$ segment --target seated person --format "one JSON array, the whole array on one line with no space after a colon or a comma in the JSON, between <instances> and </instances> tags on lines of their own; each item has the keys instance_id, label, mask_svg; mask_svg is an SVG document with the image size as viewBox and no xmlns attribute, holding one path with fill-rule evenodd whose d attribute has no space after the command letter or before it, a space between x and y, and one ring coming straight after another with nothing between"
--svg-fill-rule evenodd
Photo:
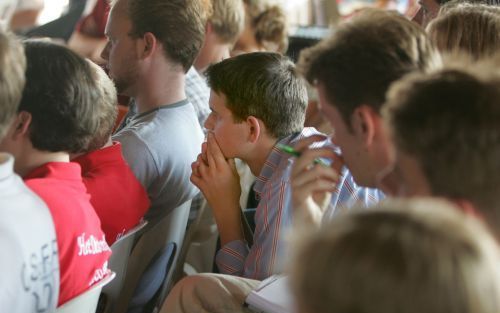
<instances>
[{"instance_id":1,"label":"seated person","mask_svg":"<svg viewBox=\"0 0 500 313\"><path fill-rule=\"evenodd\" d=\"M205 36L203 45L193 65L199 73L203 73L210 64L216 63L230 57L230 53L236 41L243 30L245 19L245 12L242 0L210 0L212 5L212 9L205 28Z\"/></svg>"},{"instance_id":2,"label":"seated person","mask_svg":"<svg viewBox=\"0 0 500 313\"><path fill-rule=\"evenodd\" d=\"M388 187L379 185L381 176L394 161L394 147L383 126L380 110L385 100L385 95L391 84L406 74L416 71L426 71L441 65L440 56L422 28L398 13L373 9L367 9L347 23L341 24L331 38L327 38L317 45L302 52L299 62L299 67L309 82L315 85L319 96L319 109L334 129L333 141L341 148L343 160L358 185L366 187ZM321 200L321 195L329 191L324 186L331 185L339 173L328 168L310 165L317 157L336 158L335 152L328 149L315 149L306 151L308 146L316 140L324 140L320 137L311 137L296 145L296 149L302 152L302 156L295 161L292 176L294 210L302 217L319 225L323 217L323 212L328 209ZM332 218L334 211L328 210L326 219ZM391 193L391 189L385 189L386 193Z\"/></svg>"},{"instance_id":3,"label":"seated person","mask_svg":"<svg viewBox=\"0 0 500 313\"><path fill-rule=\"evenodd\" d=\"M16 118L2 143L2 149L13 154L16 160L14 166L15 172L22 176L26 184L45 201L52 215L55 226L60 267L60 288L58 306L62 304L85 291L108 273L107 262L111 253L102 231L99 219L90 202L90 197L82 180L80 165L70 162L69 154L85 150L99 126L99 119L95 107L100 95L89 64L75 53L64 47L43 41L26 41L24 45L27 59L26 83Z\"/></svg>"},{"instance_id":4,"label":"seated person","mask_svg":"<svg viewBox=\"0 0 500 313\"><path fill-rule=\"evenodd\" d=\"M112 141L110 136L117 116L116 91L114 84L100 67L90 61L93 75L101 95L95 109L100 119L99 128L92 139L84 154L76 155L72 161L81 165L83 181L91 198L91 203L100 219L102 229L106 236L106 240L110 246L121 236L138 224L149 207L150 203L146 192L125 161L122 155L121 143Z\"/></svg>"},{"instance_id":5,"label":"seated person","mask_svg":"<svg viewBox=\"0 0 500 313\"><path fill-rule=\"evenodd\" d=\"M148 227L152 227L174 209L199 194L199 190L188 180L191 170L190 165L200 151L200 146L203 141L203 134L193 106L186 97L184 87L186 73L190 68L203 42L204 26L204 17L201 11L201 1L181 1L181 3L158 0L119 0L113 2L106 27L106 35L110 39L102 54L107 63L110 76L115 82L118 93L134 98L137 112L124 127L115 134L112 139L121 142L124 157L136 176L148 193L152 205L144 217L149 221ZM140 53L131 48L140 38L147 38L147 50Z\"/></svg>"},{"instance_id":6,"label":"seated person","mask_svg":"<svg viewBox=\"0 0 500 313\"><path fill-rule=\"evenodd\" d=\"M410 76L395 84L388 93L388 101L383 109L383 115L396 147L396 163L393 171L399 183L398 193L405 196L430 195L448 198L464 210L483 218L500 239L500 175L500 164L497 159L500 152L500 126L498 122L500 118L500 77L497 64L483 66L471 66L467 69L455 68L447 68L429 75Z\"/></svg>"},{"instance_id":7,"label":"seated person","mask_svg":"<svg viewBox=\"0 0 500 313\"><path fill-rule=\"evenodd\" d=\"M418 10L412 18L412 20L420 25L425 28L431 21L437 17L441 10L443 8L452 2L457 3L463 2L474 3L479 3L496 6L500 5L500 0L457 0L453 1L447 0L420 0L418 2L419 6Z\"/></svg>"},{"instance_id":8,"label":"seated person","mask_svg":"<svg viewBox=\"0 0 500 313\"><path fill-rule=\"evenodd\" d=\"M298 76L291 61L277 53L262 53L258 52L238 56L213 65L207 69L208 83L212 89L210 105L212 112L205 124L209 132L207 141L194 165L191 180L203 193L213 211L220 235L222 248L217 254L216 261L221 273L256 279L263 279L280 271L287 253L283 232L290 228L292 221L291 211L289 174L293 160L291 156L279 150L277 144L292 144L298 139L317 133L315 129L303 127L307 97L305 84ZM240 220L241 210L239 205L240 191L239 181L233 158L238 158L245 162L257 179L254 189L260 199L256 212L256 227L251 249L245 240ZM340 182L336 190L335 197L339 203L351 198L364 199L371 191L357 188L353 183L347 171L338 178ZM318 146L330 144L328 140L323 140Z\"/></svg>"},{"instance_id":9,"label":"seated person","mask_svg":"<svg viewBox=\"0 0 500 313\"><path fill-rule=\"evenodd\" d=\"M320 76L306 75L316 78L320 85L321 110L334 109L330 101L326 102L324 91L336 94L335 103L351 113L345 119L338 114L325 114L336 129L336 137L332 139L341 146L342 155L352 176L339 171L338 166L344 162L329 146L306 151L304 155L292 162L285 158L286 166L277 167L272 162L276 174L286 167L285 185L288 189L284 194L283 200L277 199L286 205L287 214L277 215L282 221L299 221L295 224L309 224L320 225L322 219L327 219L349 207L345 197L340 199L336 195L342 190L353 188L360 189L352 180L363 186L376 187L376 175L392 163L389 139L384 135L379 110L385 100L385 94L392 82L409 72L433 67L437 52L420 27L403 16L392 12L372 10L339 27L332 38L326 40L311 50L307 61L318 65L310 68ZM198 312L204 310L211 312L244 312L243 303L248 293L260 283L251 279L235 279L226 275L199 275L185 278L171 291L162 312ZM238 71L225 71L225 73L239 73L244 78L240 84L246 88L227 87L219 92L227 98L227 90L233 93L240 89L250 94L259 94L248 87L258 81L244 71L239 63ZM257 213L257 224L265 225L262 229L264 235L274 234L266 214ZM366 192L353 197L367 203L372 203L378 200L376 193ZM318 156L334 160L332 167L310 166ZM315 141L324 142L325 136L315 136L302 141L300 148L302 152ZM256 259L261 260L272 248L257 249L254 242ZM275 84L284 80L273 78L272 91L265 93L278 98ZM242 102L243 97L238 97L236 103L245 108L261 101ZM279 109L277 121L281 122L286 118L285 109ZM279 193L271 191L263 195L279 197ZM212 67L220 67L235 58L226 60ZM214 119L229 119L215 112ZM263 211L267 208L262 198L259 204ZM289 111L291 100L282 100ZM225 80L234 84L240 80L234 78ZM332 193L332 201L324 201L329 197L324 193ZM228 201L227 190L220 200ZM259 85L258 91L263 94L266 90ZM331 208L326 216L323 211L327 207ZM234 248L230 252L241 258ZM243 123L233 123L238 127L246 121L243 116ZM269 100L274 106L279 100ZM339 140L348 134L350 139ZM259 68L253 61L251 68ZM259 127L270 123L259 122ZM215 100L221 97L212 93ZM283 121L288 128L291 122ZM232 147L243 146L239 142ZM273 106L262 104L266 109ZM310 67L302 64L303 70ZM299 112L292 115L297 119ZM214 178L210 183L216 186ZM228 208L223 215L228 216ZM297 126L296 132L303 128ZM310 75L314 72L304 71ZM222 152L226 155L221 143ZM274 183L275 189L280 186Z\"/></svg>"},{"instance_id":10,"label":"seated person","mask_svg":"<svg viewBox=\"0 0 500 313\"><path fill-rule=\"evenodd\" d=\"M482 4L456 3L451 3L452 5L444 7L440 12L437 18L430 23L427 28L427 32L438 48L443 53L453 54L460 53L464 53L476 60L487 57L491 57L500 51L500 6L489 6Z\"/></svg>"},{"instance_id":11,"label":"seated person","mask_svg":"<svg viewBox=\"0 0 500 313\"><path fill-rule=\"evenodd\" d=\"M245 5L245 26L234 47L232 54L235 55L252 52L263 51L285 53L288 47L288 23L287 18L281 6L269 0L243 0Z\"/></svg>"},{"instance_id":12,"label":"seated person","mask_svg":"<svg viewBox=\"0 0 500 313\"><path fill-rule=\"evenodd\" d=\"M295 257L291 273L291 281L297 313L343 313L347 312L386 313L438 312L457 313L500 313L500 272L498 268L500 257L498 245L482 224L476 219L461 213L447 202L428 199L416 199L409 201L397 200L385 201L370 210L342 216L325 225L321 230L304 239Z\"/></svg>"},{"instance_id":13,"label":"seated person","mask_svg":"<svg viewBox=\"0 0 500 313\"><path fill-rule=\"evenodd\" d=\"M57 299L59 292L59 261L57 251L56 233L50 212L43 201L24 185L21 178L13 172L14 159L10 154L0 153L0 248L4 254L0 261L0 266L3 270L0 282L0 306L3 311L14 313L37 312L54 312L57 304ZM0 140L3 139L15 117L25 82L26 61L22 45L11 35L0 30ZM3 145L0 144L0 151L4 151Z\"/></svg>"}]
</instances>

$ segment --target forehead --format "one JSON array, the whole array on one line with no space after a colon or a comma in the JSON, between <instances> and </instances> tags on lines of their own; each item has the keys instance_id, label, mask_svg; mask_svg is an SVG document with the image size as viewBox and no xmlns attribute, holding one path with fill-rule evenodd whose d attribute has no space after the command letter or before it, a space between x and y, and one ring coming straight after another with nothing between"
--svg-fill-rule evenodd
<instances>
[{"instance_id":1,"label":"forehead","mask_svg":"<svg viewBox=\"0 0 500 313\"><path fill-rule=\"evenodd\" d=\"M433 8L433 9L437 7L438 8L439 8L439 4L434 0L419 0L418 2L421 6L425 6L427 8Z\"/></svg>"},{"instance_id":2,"label":"forehead","mask_svg":"<svg viewBox=\"0 0 500 313\"><path fill-rule=\"evenodd\" d=\"M226 96L222 93L218 93L212 90L210 92L210 97L209 101L210 107L214 110L220 110L227 109L226 102Z\"/></svg>"},{"instance_id":3,"label":"forehead","mask_svg":"<svg viewBox=\"0 0 500 313\"><path fill-rule=\"evenodd\" d=\"M112 32L115 33L124 32L128 33L131 28L131 22L128 16L127 11L125 6L125 8L119 5L123 0L111 8L106 26L106 33Z\"/></svg>"}]
</instances>

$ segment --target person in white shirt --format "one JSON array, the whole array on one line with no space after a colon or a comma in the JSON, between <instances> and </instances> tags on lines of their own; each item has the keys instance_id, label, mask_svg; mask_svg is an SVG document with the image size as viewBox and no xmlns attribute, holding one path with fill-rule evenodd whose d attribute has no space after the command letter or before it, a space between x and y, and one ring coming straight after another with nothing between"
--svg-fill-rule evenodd
<instances>
[{"instance_id":1,"label":"person in white shirt","mask_svg":"<svg viewBox=\"0 0 500 313\"><path fill-rule=\"evenodd\" d=\"M0 282L0 307L3 312L18 313L41 312L54 312L58 300L59 288L59 266L57 245L55 231L51 215L47 207L43 201L25 186L21 178L13 172L14 159L11 155L0 152L0 249L4 254L0 260L1 277ZM25 82L25 74L26 62L22 45L11 35L0 30L0 141L4 138L16 114Z\"/></svg>"}]
</instances>

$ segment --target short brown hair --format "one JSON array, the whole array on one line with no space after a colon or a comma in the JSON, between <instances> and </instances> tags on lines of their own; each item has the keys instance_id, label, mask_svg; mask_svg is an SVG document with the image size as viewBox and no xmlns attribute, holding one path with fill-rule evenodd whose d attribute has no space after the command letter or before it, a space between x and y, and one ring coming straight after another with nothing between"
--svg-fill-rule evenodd
<instances>
[{"instance_id":1,"label":"short brown hair","mask_svg":"<svg viewBox=\"0 0 500 313\"><path fill-rule=\"evenodd\" d=\"M446 197L471 201L495 228L500 231L500 74L482 66L479 70L450 68L428 75L414 75L397 82L388 93L388 101L383 110L383 116L391 132L397 149L416 160L421 168L433 194Z\"/></svg>"},{"instance_id":2,"label":"short brown hair","mask_svg":"<svg viewBox=\"0 0 500 313\"><path fill-rule=\"evenodd\" d=\"M281 6L278 5L267 0L244 0L246 7L246 17L250 26L254 29L256 42L266 49L266 51L271 51L285 53L288 47L288 19Z\"/></svg>"},{"instance_id":3,"label":"short brown hair","mask_svg":"<svg viewBox=\"0 0 500 313\"><path fill-rule=\"evenodd\" d=\"M78 153L85 151L99 125L99 119L94 106L98 101L100 96L88 62L70 49L47 41L35 40L26 40L24 44L27 62L26 83L18 110L29 112L32 118L29 128L29 137L34 148L40 151Z\"/></svg>"},{"instance_id":4,"label":"short brown hair","mask_svg":"<svg viewBox=\"0 0 500 313\"><path fill-rule=\"evenodd\" d=\"M452 53L464 52L476 59L492 56L500 50L500 7L475 4L462 3L444 11L440 11L440 15L428 25L427 30L430 37L441 52Z\"/></svg>"},{"instance_id":5,"label":"short brown hair","mask_svg":"<svg viewBox=\"0 0 500 313\"><path fill-rule=\"evenodd\" d=\"M242 0L212 0L212 13L209 20L215 32L224 43L234 44L243 30L245 21L245 12Z\"/></svg>"},{"instance_id":6,"label":"short brown hair","mask_svg":"<svg viewBox=\"0 0 500 313\"><path fill-rule=\"evenodd\" d=\"M339 216L303 242L296 256L291 276L292 288L300 308L299 312L332 313L359 312L368 313L500 313L500 275L499 270L500 254L496 242L475 217L467 216L446 202L429 199L384 201L375 208Z\"/></svg>"},{"instance_id":7,"label":"short brown hair","mask_svg":"<svg viewBox=\"0 0 500 313\"><path fill-rule=\"evenodd\" d=\"M101 67L89 60L88 61L91 66L92 75L96 83L98 92L101 94L96 104L95 113L99 119L99 126L86 150L88 152L102 148L109 138L113 130L116 120L118 112L117 93L114 83L111 80Z\"/></svg>"},{"instance_id":8,"label":"short brown hair","mask_svg":"<svg viewBox=\"0 0 500 313\"><path fill-rule=\"evenodd\" d=\"M126 0L128 3L128 10L132 25L131 35L135 37L141 37L147 32L151 32L157 38L164 48L167 58L172 61L181 64L185 72L189 70L198 54L203 43L205 31L206 16L202 0Z\"/></svg>"},{"instance_id":9,"label":"short brown hair","mask_svg":"<svg viewBox=\"0 0 500 313\"><path fill-rule=\"evenodd\" d=\"M25 77L26 61L23 47L21 43L15 38L13 34L2 31L0 26L0 107L0 139L3 138L11 122L17 111L25 83Z\"/></svg>"},{"instance_id":10,"label":"short brown hair","mask_svg":"<svg viewBox=\"0 0 500 313\"><path fill-rule=\"evenodd\" d=\"M342 24L335 32L331 38L324 40L317 45L302 52L300 56L299 67L309 82L324 84L328 101L336 106L348 126L350 127L351 115L358 106L369 105L378 113L385 100L385 94L391 83L408 73L417 70L426 70L440 63L439 54L421 27L398 13L372 9L367 9L347 23Z\"/></svg>"},{"instance_id":11,"label":"short brown hair","mask_svg":"<svg viewBox=\"0 0 500 313\"><path fill-rule=\"evenodd\" d=\"M305 83L296 70L293 62L281 54L268 52L254 52L233 57L212 65L206 71L208 84L213 91L225 95L228 109L232 112L236 122L244 121L248 116L253 116L262 120L269 134L275 138L281 138L302 130L305 118L305 111L307 104L307 93Z\"/></svg>"}]
</instances>

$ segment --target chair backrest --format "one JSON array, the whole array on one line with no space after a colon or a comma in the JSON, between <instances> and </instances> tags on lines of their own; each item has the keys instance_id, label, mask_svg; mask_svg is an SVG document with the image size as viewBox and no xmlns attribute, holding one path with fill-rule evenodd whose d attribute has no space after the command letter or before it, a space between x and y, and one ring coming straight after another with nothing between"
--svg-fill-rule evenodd
<instances>
[{"instance_id":1,"label":"chair backrest","mask_svg":"<svg viewBox=\"0 0 500 313\"><path fill-rule=\"evenodd\" d=\"M56 309L56 313L95 313L97 306L100 294L103 287L112 281L115 276L115 272L110 272L100 281L95 284L88 290L67 302L58 308Z\"/></svg>"},{"instance_id":2,"label":"chair backrest","mask_svg":"<svg viewBox=\"0 0 500 313\"><path fill-rule=\"evenodd\" d=\"M181 247L185 234L191 201L187 201L173 210L159 222L150 228L147 228L139 238L130 255L127 270L124 279L123 287L116 302L116 307L110 312L117 313L126 313L129 306L139 284L139 282L143 282L142 278L145 271L155 267L153 263L159 259L165 259L165 262L170 265L164 279L162 278L161 284L158 288L162 286L169 280L172 270L175 266L177 258L176 247ZM170 247L174 247L172 251ZM166 254L167 258L163 258Z\"/></svg>"},{"instance_id":3,"label":"chair backrest","mask_svg":"<svg viewBox=\"0 0 500 313\"><path fill-rule=\"evenodd\" d=\"M183 276L184 272L184 265L190 247L194 237L199 228L201 220L205 210L207 209L208 204L202 193L200 193L198 201L198 206L195 218L193 220L188 226L186 232L183 244L179 252L178 260L175 268L172 275L171 282L174 284L180 280ZM172 286L163 286L168 290L163 290L159 300L160 301L165 297L169 290L167 289ZM161 301L158 305L161 306ZM191 207L191 211L193 210Z\"/></svg>"},{"instance_id":4,"label":"chair backrest","mask_svg":"<svg viewBox=\"0 0 500 313\"><path fill-rule=\"evenodd\" d=\"M133 248L134 244L148 223L147 221L141 221L138 225L131 229L123 236L113 243L111 247L112 253L108 264L108 268L115 272L116 276L114 280L103 288L102 292L105 296L106 306L106 311L111 312L117 300L122 289L128 265L129 257Z\"/></svg>"}]
</instances>

